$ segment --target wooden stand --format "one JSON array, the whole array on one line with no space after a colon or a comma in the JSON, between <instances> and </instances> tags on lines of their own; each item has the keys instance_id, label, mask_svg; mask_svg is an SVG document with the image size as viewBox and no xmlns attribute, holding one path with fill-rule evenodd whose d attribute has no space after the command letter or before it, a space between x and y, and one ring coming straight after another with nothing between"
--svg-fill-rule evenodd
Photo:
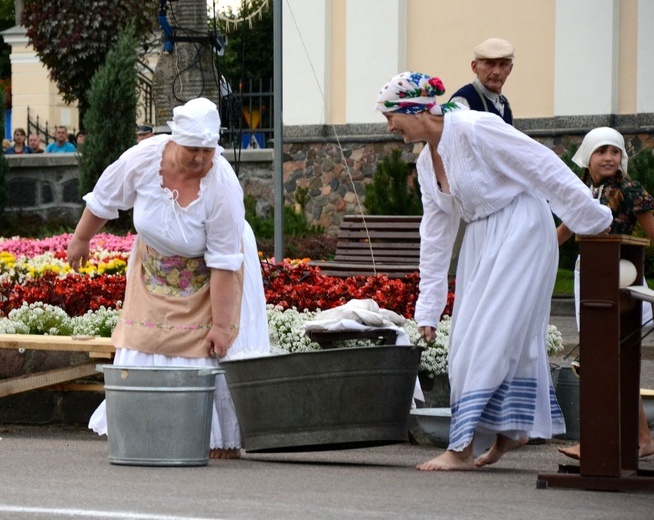
<instances>
[{"instance_id":1,"label":"wooden stand","mask_svg":"<svg viewBox=\"0 0 654 520\"><path fill-rule=\"evenodd\" d=\"M639 285L643 277L644 247L649 244L648 240L624 235L579 236L581 263L580 298L580 363L583 371L580 380L580 426L581 460L579 465L559 465L559 473L538 475L537 488L551 487L617 491L640 490L654 492L654 471L638 470L638 436L642 307L641 303L619 288L619 259L627 259L635 265L638 273L635 284Z\"/></svg>"},{"instance_id":2,"label":"wooden stand","mask_svg":"<svg viewBox=\"0 0 654 520\"><path fill-rule=\"evenodd\" d=\"M77 365L18 376L0 381L0 398L37 389L52 388L59 390L84 390L103 391L105 387L101 384L79 384L71 383L75 380L97 374L96 365L97 361L110 361L114 355L115 349L111 343L111 338L83 338L67 336L28 335L12 334L0 334L0 349L17 349L52 351L67 351L84 352L88 354L89 361Z\"/></svg>"}]
</instances>

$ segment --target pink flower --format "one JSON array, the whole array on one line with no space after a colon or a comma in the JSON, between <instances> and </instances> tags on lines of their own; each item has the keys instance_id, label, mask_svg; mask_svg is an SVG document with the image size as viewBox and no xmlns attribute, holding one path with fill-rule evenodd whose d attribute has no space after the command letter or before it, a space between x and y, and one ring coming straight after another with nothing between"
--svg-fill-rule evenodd
<instances>
[{"instance_id":1,"label":"pink flower","mask_svg":"<svg viewBox=\"0 0 654 520\"><path fill-rule=\"evenodd\" d=\"M433 77L428 80L428 83L436 90L437 94L437 95L441 95L445 93L446 90L444 85L441 79L436 77Z\"/></svg>"}]
</instances>

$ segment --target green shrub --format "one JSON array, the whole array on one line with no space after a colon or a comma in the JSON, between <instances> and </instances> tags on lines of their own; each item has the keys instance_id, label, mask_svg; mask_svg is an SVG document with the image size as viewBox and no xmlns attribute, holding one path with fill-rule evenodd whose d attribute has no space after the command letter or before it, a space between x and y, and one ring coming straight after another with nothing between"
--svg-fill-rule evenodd
<instances>
[{"instance_id":1,"label":"green shrub","mask_svg":"<svg viewBox=\"0 0 654 520\"><path fill-rule=\"evenodd\" d=\"M127 149L136 144L134 130L137 100L136 39L134 25L130 23L120 35L117 42L107 55L105 62L92 77L89 95L89 107L84 116L84 128L87 134L82 153L78 156L80 197L92 190L104 169L112 163ZM131 226L131 212L120 212L120 217L115 224L128 231Z\"/></svg>"},{"instance_id":2,"label":"green shrub","mask_svg":"<svg viewBox=\"0 0 654 520\"><path fill-rule=\"evenodd\" d=\"M284 206L283 211L283 229L285 237L299 237L323 235L325 232L325 227L317 225L309 225L304 212L304 208L307 199L302 195L303 191L298 187L299 196L296 195L296 200L300 206L300 211L296 211L292 206ZM274 239L274 218L270 217L262 217L256 214L256 198L251 195L245 195L244 202L246 213L246 219L252 228L257 239Z\"/></svg>"},{"instance_id":3,"label":"green shrub","mask_svg":"<svg viewBox=\"0 0 654 520\"><path fill-rule=\"evenodd\" d=\"M391 153L378 162L375 169L372 182L366 185L365 192L364 206L369 214L374 215L422 215L423 211L418 183L410 184L411 172L408 165L402 158L402 150L394 149Z\"/></svg>"}]
</instances>

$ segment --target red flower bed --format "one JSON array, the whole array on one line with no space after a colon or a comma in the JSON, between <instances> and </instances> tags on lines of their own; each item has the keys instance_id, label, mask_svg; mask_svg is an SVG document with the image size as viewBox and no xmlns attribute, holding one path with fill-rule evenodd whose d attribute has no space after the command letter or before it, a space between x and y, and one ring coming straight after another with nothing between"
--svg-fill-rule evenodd
<instances>
[{"instance_id":1,"label":"red flower bed","mask_svg":"<svg viewBox=\"0 0 654 520\"><path fill-rule=\"evenodd\" d=\"M52 272L46 272L41 277L29 279L22 284L15 284L11 282L0 282L0 313L5 316L13 309L20 308L23 302L31 303L40 302L60 307L70 316L77 316L85 314L89 310L96 310L103 306L107 308L115 308L118 301L124 301L125 285L125 277L121 275L104 275L93 277L76 274L70 274L63 278Z\"/></svg>"},{"instance_id":2,"label":"red flower bed","mask_svg":"<svg viewBox=\"0 0 654 520\"><path fill-rule=\"evenodd\" d=\"M264 265L264 280L266 303L278 305L285 309L294 307L300 310L307 309L312 311L329 309L343 304L352 299L373 299L380 307L391 310L408 318L412 318L415 310L415 303L417 299L419 278L418 273L408 275L403 279L390 279L387 275L369 276L357 276L346 278L340 278L322 275L319 268L309 266L305 264L293 265ZM450 291L444 315L451 315L454 294Z\"/></svg>"},{"instance_id":3,"label":"red flower bed","mask_svg":"<svg viewBox=\"0 0 654 520\"><path fill-rule=\"evenodd\" d=\"M373 299L380 307L391 310L408 318L413 317L418 291L419 273L408 275L403 279L391 279L384 275L341 278L322 275L319 269L301 263L297 265L284 264L280 265L263 264L263 272L266 302L270 304L278 305L285 309L294 307L300 310L326 310L343 304L352 299ZM115 308L118 301L124 301L125 285L125 275L100 275L93 277L77 274L70 274L62 278L52 272L45 272L42 276L29 279L22 284L5 281L0 283L0 315L6 316L12 309L20 308L23 302L31 303L40 302L61 307L71 316L78 316L101 307ZM447 305L444 314L451 315L454 294L449 292Z\"/></svg>"}]
</instances>

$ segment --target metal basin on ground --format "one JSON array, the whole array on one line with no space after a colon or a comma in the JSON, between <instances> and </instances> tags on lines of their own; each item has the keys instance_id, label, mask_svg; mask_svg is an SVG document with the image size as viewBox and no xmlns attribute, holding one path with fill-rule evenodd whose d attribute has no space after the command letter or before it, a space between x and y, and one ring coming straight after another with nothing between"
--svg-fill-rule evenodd
<instances>
[{"instance_id":1,"label":"metal basin on ground","mask_svg":"<svg viewBox=\"0 0 654 520\"><path fill-rule=\"evenodd\" d=\"M328 450L377 446L408 441L408 421L422 348L394 345L326 350L221 362L244 436L244 447L247 452L276 452Z\"/></svg>"},{"instance_id":2,"label":"metal basin on ground","mask_svg":"<svg viewBox=\"0 0 654 520\"><path fill-rule=\"evenodd\" d=\"M109 455L109 463L121 465L162 466L196 466L207 465L209 458L211 424L216 375L222 373L222 369L206 367L171 367L102 365L101 369L104 374L105 384Z\"/></svg>"}]
</instances>

